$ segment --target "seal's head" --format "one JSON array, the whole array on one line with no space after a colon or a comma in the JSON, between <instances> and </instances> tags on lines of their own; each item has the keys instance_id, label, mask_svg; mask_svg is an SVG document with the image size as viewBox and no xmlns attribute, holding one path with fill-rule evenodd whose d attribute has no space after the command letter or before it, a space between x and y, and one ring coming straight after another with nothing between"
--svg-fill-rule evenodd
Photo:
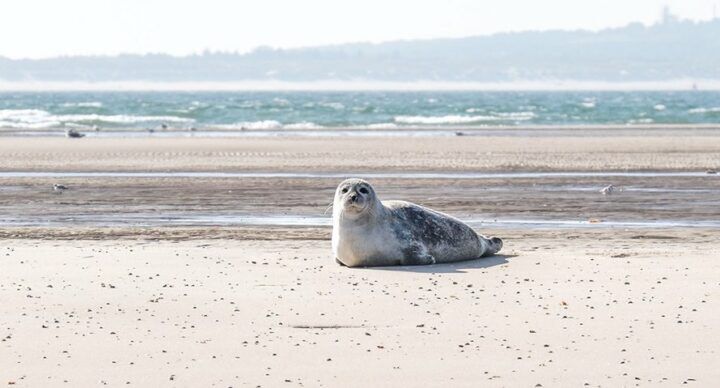
<instances>
[{"instance_id":1,"label":"seal's head","mask_svg":"<svg viewBox=\"0 0 720 388\"><path fill-rule=\"evenodd\" d=\"M348 179L339 184L336 190L334 201L334 210L335 214L340 215L344 218L356 219L368 214L372 214L375 210L377 199L376 195L371 185L367 182L361 179Z\"/></svg>"}]
</instances>

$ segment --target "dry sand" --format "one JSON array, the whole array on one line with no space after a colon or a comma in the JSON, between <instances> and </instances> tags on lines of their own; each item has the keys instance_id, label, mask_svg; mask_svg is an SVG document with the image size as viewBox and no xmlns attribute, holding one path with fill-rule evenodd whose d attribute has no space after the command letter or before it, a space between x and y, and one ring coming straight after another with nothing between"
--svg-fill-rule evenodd
<instances>
[{"instance_id":1,"label":"dry sand","mask_svg":"<svg viewBox=\"0 0 720 388\"><path fill-rule=\"evenodd\" d=\"M425 171L596 170L691 170L720 169L720 130L687 130L594 129L585 131L536 131L527 136L506 135L398 138L368 137L359 138L345 137L322 138L292 137L270 138L92 138L77 139L0 137L0 170L9 171L51 170L56 171L244 171Z\"/></svg>"},{"instance_id":2,"label":"dry sand","mask_svg":"<svg viewBox=\"0 0 720 388\"><path fill-rule=\"evenodd\" d=\"M349 269L337 266L329 255L329 241L72 241L4 240L0 256L0 366L0 383L35 387L39 386L301 386L419 386L678 386L686 383L697 386L716 386L719 382L720 277L719 245L711 232L678 233L665 231L652 234L634 232L608 238L602 234L548 233L531 236L515 233L507 236L504 256L450 265L377 269Z\"/></svg>"}]
</instances>

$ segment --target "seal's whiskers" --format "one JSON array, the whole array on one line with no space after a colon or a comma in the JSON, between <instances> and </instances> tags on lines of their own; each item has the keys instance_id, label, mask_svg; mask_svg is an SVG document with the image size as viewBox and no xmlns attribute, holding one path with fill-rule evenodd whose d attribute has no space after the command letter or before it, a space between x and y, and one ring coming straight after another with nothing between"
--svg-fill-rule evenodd
<instances>
[{"instance_id":1,"label":"seal's whiskers","mask_svg":"<svg viewBox=\"0 0 720 388\"><path fill-rule=\"evenodd\" d=\"M329 210L333 208L334 203L330 203L326 208L324 212L323 211L323 215L326 215Z\"/></svg>"}]
</instances>

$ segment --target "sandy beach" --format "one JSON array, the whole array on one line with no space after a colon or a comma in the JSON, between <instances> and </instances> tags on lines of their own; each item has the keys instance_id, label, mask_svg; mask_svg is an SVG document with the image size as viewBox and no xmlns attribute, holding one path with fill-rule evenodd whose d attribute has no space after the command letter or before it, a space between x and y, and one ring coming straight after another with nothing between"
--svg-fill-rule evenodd
<instances>
[{"instance_id":1,"label":"sandy beach","mask_svg":"<svg viewBox=\"0 0 720 388\"><path fill-rule=\"evenodd\" d=\"M451 265L352 270L335 265L329 255L329 241L237 241L233 240L153 241L75 241L3 240L0 314L3 381L18 386L153 386L460 386L677 386L685 383L709 387L720 380L717 367L720 323L717 274L719 270L717 232L684 233L663 231L650 235L641 232L614 237L605 234L541 233L531 236L510 233L506 239L507 250L501 256Z\"/></svg>"},{"instance_id":2,"label":"sandy beach","mask_svg":"<svg viewBox=\"0 0 720 388\"><path fill-rule=\"evenodd\" d=\"M402 138L156 138L82 139L5 137L0 145L0 385L25 386L357 386L533 386L712 386L720 384L720 315L720 229L708 225L720 219L720 178L706 171L720 168L720 133L699 129L684 133L668 129L629 129L511 135ZM479 233L503 236L506 246L498 257L438 266L353 269L336 266L331 255L326 209L339 178L326 172L344 175L391 174L373 181L382 198L407 199L473 221ZM31 176L22 172L241 172L261 174L254 177ZM594 172L600 175L427 178L401 174L428 172L441 174L525 172ZM282 220L292 216L321 222L292 225L242 223L247 214ZM625 189L610 197L598 193L608 183ZM321 174L303 177L266 175L273 172ZM552 225L568 221L584 222L578 227ZM51 189L57 182L69 187L63 193ZM608 173L646 172L650 175L612 175ZM519 222L492 224L495 219Z\"/></svg>"},{"instance_id":3,"label":"sandy beach","mask_svg":"<svg viewBox=\"0 0 720 388\"><path fill-rule=\"evenodd\" d=\"M0 143L1 169L7 171L53 170L58 171L336 171L344 172L388 171L512 171L552 170L563 171L586 170L682 170L720 168L720 132L714 128L707 129L702 127L641 129L612 127L608 129L523 130L514 128L471 136L425 137L335 137L207 138L87 138L83 139L43 138L5 137ZM452 135L455 130L445 130Z\"/></svg>"}]
</instances>

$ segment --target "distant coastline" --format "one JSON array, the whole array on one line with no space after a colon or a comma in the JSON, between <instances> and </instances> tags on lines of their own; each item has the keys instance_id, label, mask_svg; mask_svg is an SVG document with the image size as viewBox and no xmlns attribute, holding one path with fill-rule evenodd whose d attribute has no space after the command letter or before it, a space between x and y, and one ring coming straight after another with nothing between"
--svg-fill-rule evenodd
<instances>
[{"instance_id":1,"label":"distant coastline","mask_svg":"<svg viewBox=\"0 0 720 388\"><path fill-rule=\"evenodd\" d=\"M92 82L70 81L0 81L0 92L41 92L86 91L91 92L114 91L165 91L169 92L198 91L316 91L324 92L335 91L693 91L720 91L720 79L702 79L682 78L678 79L651 81L632 81L622 82L616 81L556 80L522 80L510 82L501 82L417 81L412 82L365 80L276 81L272 80L162 82L152 81L112 81Z\"/></svg>"},{"instance_id":2,"label":"distant coastline","mask_svg":"<svg viewBox=\"0 0 720 388\"><path fill-rule=\"evenodd\" d=\"M687 90L695 83L699 89L720 89L720 19L697 22L681 20L667 14L660 23L648 26L637 23L597 31L579 30L572 31L560 30L533 31L453 38L344 44L287 49L260 47L248 53L208 51L194 55L177 56L161 53L128 53L110 56L96 55L77 55L36 59L13 59L0 56L0 90L324 90Z\"/></svg>"}]
</instances>

